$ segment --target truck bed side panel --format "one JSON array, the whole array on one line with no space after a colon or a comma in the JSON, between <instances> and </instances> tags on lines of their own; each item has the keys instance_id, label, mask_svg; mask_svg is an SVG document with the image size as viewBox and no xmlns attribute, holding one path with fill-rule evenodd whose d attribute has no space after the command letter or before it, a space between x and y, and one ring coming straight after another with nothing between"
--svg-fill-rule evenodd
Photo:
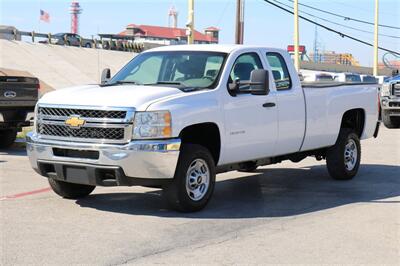
<instances>
[{"instance_id":1,"label":"truck bed side panel","mask_svg":"<svg viewBox=\"0 0 400 266\"><path fill-rule=\"evenodd\" d=\"M320 88L310 88L304 87L307 110L307 127L306 134L302 150L309 150L333 145L336 141L340 128L343 116L346 111L354 109L360 109L364 110L365 116L365 121L364 128L361 139L371 138L375 129L378 116L377 95L377 90L375 85L344 85L342 86Z\"/></svg>"}]
</instances>

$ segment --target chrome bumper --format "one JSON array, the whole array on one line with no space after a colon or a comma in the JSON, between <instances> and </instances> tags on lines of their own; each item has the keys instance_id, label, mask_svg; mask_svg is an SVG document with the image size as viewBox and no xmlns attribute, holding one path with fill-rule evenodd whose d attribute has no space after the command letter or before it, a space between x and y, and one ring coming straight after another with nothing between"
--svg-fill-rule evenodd
<instances>
[{"instance_id":1,"label":"chrome bumper","mask_svg":"<svg viewBox=\"0 0 400 266\"><path fill-rule=\"evenodd\" d=\"M80 167L87 169L91 168L100 169L120 169L127 178L156 179L173 179L176 166L178 161L180 145L181 143L180 139L158 140L151 140L133 141L127 144L122 145L112 144L101 144L83 143L60 141L42 139L32 132L27 134L26 143L27 151L31 165L39 173L46 176L41 170L40 165L43 164ZM60 156L54 156L54 148L78 151L98 151L98 159L80 158Z\"/></svg>"}]
</instances>

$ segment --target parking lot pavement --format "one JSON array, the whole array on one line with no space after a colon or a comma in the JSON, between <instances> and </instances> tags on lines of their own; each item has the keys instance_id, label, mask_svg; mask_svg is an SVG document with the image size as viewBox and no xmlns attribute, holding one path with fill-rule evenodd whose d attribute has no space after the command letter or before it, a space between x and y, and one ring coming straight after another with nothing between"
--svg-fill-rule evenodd
<instances>
[{"instance_id":1,"label":"parking lot pavement","mask_svg":"<svg viewBox=\"0 0 400 266\"><path fill-rule=\"evenodd\" d=\"M323 161L318 162L311 158L296 164L288 162L260 168L256 173L241 173L235 172L219 175L213 199L204 211L188 214L177 213L166 209L159 190L139 187L125 188L97 188L89 197L79 200L66 200L58 197L48 189L47 181L33 172L23 149L16 149L0 152L1 265L28 264L98 264L109 265L143 263L190 264L209 263L227 264L240 263L272 263L389 264L400 265L400 130L388 130L382 127L379 138L362 141L362 165L356 178L350 181L335 181L329 178Z\"/></svg>"}]
</instances>

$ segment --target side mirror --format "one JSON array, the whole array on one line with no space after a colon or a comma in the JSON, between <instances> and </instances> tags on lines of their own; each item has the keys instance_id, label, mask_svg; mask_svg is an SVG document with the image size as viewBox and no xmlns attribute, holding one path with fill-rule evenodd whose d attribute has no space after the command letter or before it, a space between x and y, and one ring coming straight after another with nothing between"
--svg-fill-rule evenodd
<instances>
[{"instance_id":1,"label":"side mirror","mask_svg":"<svg viewBox=\"0 0 400 266\"><path fill-rule=\"evenodd\" d=\"M111 72L109 68L105 68L107 69L103 69L101 76L101 84L106 84L111 77Z\"/></svg>"},{"instance_id":2,"label":"side mirror","mask_svg":"<svg viewBox=\"0 0 400 266\"><path fill-rule=\"evenodd\" d=\"M251 72L249 86L250 84L250 90L251 94L256 95L267 95L269 92L269 75L267 70L261 69L256 69Z\"/></svg>"}]
</instances>

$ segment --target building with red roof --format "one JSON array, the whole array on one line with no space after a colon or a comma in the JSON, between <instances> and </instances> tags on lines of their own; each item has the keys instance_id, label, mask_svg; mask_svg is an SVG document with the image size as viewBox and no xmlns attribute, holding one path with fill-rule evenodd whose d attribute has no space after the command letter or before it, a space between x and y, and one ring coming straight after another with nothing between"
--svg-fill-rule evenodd
<instances>
[{"instance_id":1,"label":"building with red roof","mask_svg":"<svg viewBox=\"0 0 400 266\"><path fill-rule=\"evenodd\" d=\"M145 25L129 24L124 31L120 33L120 35L127 36L134 36L136 41L149 42L163 44L167 45L174 44L183 44L187 43L186 29L182 28L166 27L159 26ZM209 27L205 29L203 33L195 30L194 37L194 42L197 44L214 44L218 43L219 29L215 27Z\"/></svg>"}]
</instances>

